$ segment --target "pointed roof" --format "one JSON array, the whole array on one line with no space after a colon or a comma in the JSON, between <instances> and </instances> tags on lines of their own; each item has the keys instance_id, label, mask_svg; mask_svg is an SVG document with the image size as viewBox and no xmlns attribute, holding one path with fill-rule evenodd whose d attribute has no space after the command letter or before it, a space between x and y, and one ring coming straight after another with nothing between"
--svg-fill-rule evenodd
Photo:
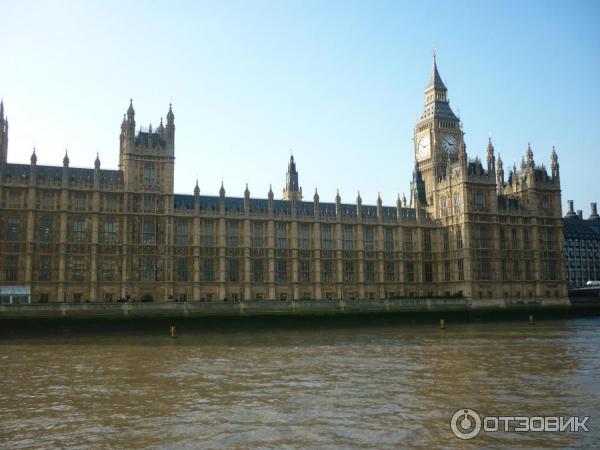
<instances>
[{"instance_id":1,"label":"pointed roof","mask_svg":"<svg viewBox=\"0 0 600 450\"><path fill-rule=\"evenodd\" d=\"M427 88L431 88L432 87L437 90L447 90L447 89L442 80L437 67L435 50L433 53L433 62L432 71L429 82Z\"/></svg>"}]
</instances>

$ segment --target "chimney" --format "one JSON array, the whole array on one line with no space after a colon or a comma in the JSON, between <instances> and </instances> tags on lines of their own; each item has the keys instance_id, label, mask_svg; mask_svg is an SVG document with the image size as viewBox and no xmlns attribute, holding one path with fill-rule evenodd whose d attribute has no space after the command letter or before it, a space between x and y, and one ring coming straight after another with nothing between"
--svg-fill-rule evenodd
<instances>
[{"instance_id":1,"label":"chimney","mask_svg":"<svg viewBox=\"0 0 600 450\"><path fill-rule=\"evenodd\" d=\"M577 210L577 215L578 219L583 220L582 211L583 210Z\"/></svg>"},{"instance_id":2,"label":"chimney","mask_svg":"<svg viewBox=\"0 0 600 450\"><path fill-rule=\"evenodd\" d=\"M592 202L591 205L591 214L589 218L591 220L600 220L600 217L597 212L597 206L596 202Z\"/></svg>"},{"instance_id":3,"label":"chimney","mask_svg":"<svg viewBox=\"0 0 600 450\"><path fill-rule=\"evenodd\" d=\"M572 200L568 200L568 211L566 215L566 218L573 218L577 217L575 212L574 211L574 201Z\"/></svg>"}]
</instances>

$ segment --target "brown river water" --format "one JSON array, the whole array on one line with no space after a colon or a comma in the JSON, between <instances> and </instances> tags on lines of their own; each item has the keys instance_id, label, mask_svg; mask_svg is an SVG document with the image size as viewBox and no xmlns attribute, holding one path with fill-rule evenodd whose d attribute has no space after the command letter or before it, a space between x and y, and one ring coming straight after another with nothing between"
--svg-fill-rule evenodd
<instances>
[{"instance_id":1,"label":"brown river water","mask_svg":"<svg viewBox=\"0 0 600 450\"><path fill-rule=\"evenodd\" d=\"M0 448L312 448L316 449L377 448L600 448L600 318L538 321L534 327L525 322L449 323L444 331L435 324L402 324L302 327L204 329L177 327L178 339L169 339L167 329L86 333L56 332L0 336ZM468 442L453 436L449 421L455 410L471 407L483 416L590 416L587 432L483 432Z\"/></svg>"}]
</instances>

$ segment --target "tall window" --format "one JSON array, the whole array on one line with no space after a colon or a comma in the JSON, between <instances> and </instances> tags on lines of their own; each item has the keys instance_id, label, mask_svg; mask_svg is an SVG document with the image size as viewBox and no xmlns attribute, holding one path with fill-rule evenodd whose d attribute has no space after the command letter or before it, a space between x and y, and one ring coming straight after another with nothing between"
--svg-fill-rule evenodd
<instances>
[{"instance_id":1,"label":"tall window","mask_svg":"<svg viewBox=\"0 0 600 450\"><path fill-rule=\"evenodd\" d=\"M280 284L288 282L287 281L287 261L285 260L277 260L275 265L276 265L275 281Z\"/></svg>"},{"instance_id":2,"label":"tall window","mask_svg":"<svg viewBox=\"0 0 600 450\"><path fill-rule=\"evenodd\" d=\"M264 247L263 240L263 223L261 222L254 222L253 225L253 247L256 248L260 248Z\"/></svg>"},{"instance_id":3,"label":"tall window","mask_svg":"<svg viewBox=\"0 0 600 450\"><path fill-rule=\"evenodd\" d=\"M330 283L332 280L333 273L332 262L331 260L325 260L323 261L322 262L322 282L326 283Z\"/></svg>"},{"instance_id":4,"label":"tall window","mask_svg":"<svg viewBox=\"0 0 600 450\"><path fill-rule=\"evenodd\" d=\"M85 272L85 258L82 256L73 256L70 258L71 266L71 281L83 281Z\"/></svg>"},{"instance_id":5,"label":"tall window","mask_svg":"<svg viewBox=\"0 0 600 450\"><path fill-rule=\"evenodd\" d=\"M523 247L525 250L529 250L529 230L525 229L523 231Z\"/></svg>"},{"instance_id":6,"label":"tall window","mask_svg":"<svg viewBox=\"0 0 600 450\"><path fill-rule=\"evenodd\" d=\"M20 241L21 225L21 221L19 218L11 217L7 219L6 226L6 241Z\"/></svg>"},{"instance_id":7,"label":"tall window","mask_svg":"<svg viewBox=\"0 0 600 450\"><path fill-rule=\"evenodd\" d=\"M447 228L443 229L443 248L446 253L450 251L450 241L449 232Z\"/></svg>"},{"instance_id":8,"label":"tall window","mask_svg":"<svg viewBox=\"0 0 600 450\"><path fill-rule=\"evenodd\" d=\"M410 228L408 228L404 230L404 250L408 252L413 251L413 230Z\"/></svg>"},{"instance_id":9,"label":"tall window","mask_svg":"<svg viewBox=\"0 0 600 450\"><path fill-rule=\"evenodd\" d=\"M144 257L140 259L140 281L157 281L157 260L152 257Z\"/></svg>"},{"instance_id":10,"label":"tall window","mask_svg":"<svg viewBox=\"0 0 600 450\"><path fill-rule=\"evenodd\" d=\"M239 260L237 259L229 259L228 262L228 281L231 282L239 282L240 278L240 269Z\"/></svg>"},{"instance_id":11,"label":"tall window","mask_svg":"<svg viewBox=\"0 0 600 450\"><path fill-rule=\"evenodd\" d=\"M105 197L105 210L108 212L116 212L117 210L117 198L115 195L111 194L107 194Z\"/></svg>"},{"instance_id":12,"label":"tall window","mask_svg":"<svg viewBox=\"0 0 600 450\"><path fill-rule=\"evenodd\" d=\"M410 262L405 263L406 282L411 283L415 282L414 263Z\"/></svg>"},{"instance_id":13,"label":"tall window","mask_svg":"<svg viewBox=\"0 0 600 450\"><path fill-rule=\"evenodd\" d=\"M264 280L264 267L263 260L257 259L256 259L252 261L253 278L253 282L258 283L262 283Z\"/></svg>"},{"instance_id":14,"label":"tall window","mask_svg":"<svg viewBox=\"0 0 600 450\"><path fill-rule=\"evenodd\" d=\"M276 228L276 248L279 249L287 249L287 224L285 223L277 223Z\"/></svg>"},{"instance_id":15,"label":"tall window","mask_svg":"<svg viewBox=\"0 0 600 450\"><path fill-rule=\"evenodd\" d=\"M86 208L86 194L82 193L75 193L73 199L73 209L77 211L84 211Z\"/></svg>"},{"instance_id":16,"label":"tall window","mask_svg":"<svg viewBox=\"0 0 600 450\"><path fill-rule=\"evenodd\" d=\"M19 259L18 255L7 255L4 259L4 269L5 281L17 281L18 273L18 269Z\"/></svg>"},{"instance_id":17,"label":"tall window","mask_svg":"<svg viewBox=\"0 0 600 450\"><path fill-rule=\"evenodd\" d=\"M176 261L176 278L175 276L176 281L188 281L188 260L185 258L178 258Z\"/></svg>"},{"instance_id":18,"label":"tall window","mask_svg":"<svg viewBox=\"0 0 600 450\"><path fill-rule=\"evenodd\" d=\"M456 230L456 246L457 250L459 250L463 248L463 244L462 231L461 227L457 227Z\"/></svg>"},{"instance_id":19,"label":"tall window","mask_svg":"<svg viewBox=\"0 0 600 450\"><path fill-rule=\"evenodd\" d=\"M149 187L154 187L156 184L156 170L154 164L146 164L144 167L144 172L143 176L144 182L144 186L148 188Z\"/></svg>"},{"instance_id":20,"label":"tall window","mask_svg":"<svg viewBox=\"0 0 600 450\"><path fill-rule=\"evenodd\" d=\"M323 250L332 250L333 246L332 237L332 230L331 225L323 225L322 230L322 246Z\"/></svg>"},{"instance_id":21,"label":"tall window","mask_svg":"<svg viewBox=\"0 0 600 450\"><path fill-rule=\"evenodd\" d=\"M511 231L511 245L513 250L517 249L518 245L517 235L517 231L514 227Z\"/></svg>"},{"instance_id":22,"label":"tall window","mask_svg":"<svg viewBox=\"0 0 600 450\"><path fill-rule=\"evenodd\" d=\"M144 217L142 225L142 245L152 245L156 244L156 222L155 218L151 217Z\"/></svg>"},{"instance_id":23,"label":"tall window","mask_svg":"<svg viewBox=\"0 0 600 450\"><path fill-rule=\"evenodd\" d=\"M117 223L115 219L109 218L104 221L103 226L103 241L108 244L110 244L118 242L118 234Z\"/></svg>"},{"instance_id":24,"label":"tall window","mask_svg":"<svg viewBox=\"0 0 600 450\"><path fill-rule=\"evenodd\" d=\"M525 263L525 270L526 280L530 281L531 280L533 279L533 275L532 264L531 260L526 260Z\"/></svg>"},{"instance_id":25,"label":"tall window","mask_svg":"<svg viewBox=\"0 0 600 450\"><path fill-rule=\"evenodd\" d=\"M40 241L45 243L52 242L53 238L53 220L49 217L44 217L40 220L39 225Z\"/></svg>"},{"instance_id":26,"label":"tall window","mask_svg":"<svg viewBox=\"0 0 600 450\"><path fill-rule=\"evenodd\" d=\"M203 223L203 228L202 245L205 247L213 247L214 245L214 237L213 222L211 221L207 221Z\"/></svg>"},{"instance_id":27,"label":"tall window","mask_svg":"<svg viewBox=\"0 0 600 450\"><path fill-rule=\"evenodd\" d=\"M506 259L502 259L501 264L501 273L502 279L503 281L507 281L509 279L508 270L508 263Z\"/></svg>"},{"instance_id":28,"label":"tall window","mask_svg":"<svg viewBox=\"0 0 600 450\"><path fill-rule=\"evenodd\" d=\"M488 248L488 243L487 226L483 224L480 224L477 229L477 241L476 243L478 248Z\"/></svg>"},{"instance_id":29,"label":"tall window","mask_svg":"<svg viewBox=\"0 0 600 450\"><path fill-rule=\"evenodd\" d=\"M458 280L460 281L464 281L464 261L461 259L460 258L457 262L457 268Z\"/></svg>"},{"instance_id":30,"label":"tall window","mask_svg":"<svg viewBox=\"0 0 600 450\"><path fill-rule=\"evenodd\" d=\"M176 222L175 231L175 245L183 247L188 245L188 223L184 221Z\"/></svg>"},{"instance_id":31,"label":"tall window","mask_svg":"<svg viewBox=\"0 0 600 450\"><path fill-rule=\"evenodd\" d=\"M423 251L426 252L431 252L432 248L431 239L431 230L427 229L423 229Z\"/></svg>"},{"instance_id":32,"label":"tall window","mask_svg":"<svg viewBox=\"0 0 600 450\"><path fill-rule=\"evenodd\" d=\"M238 248L240 242L239 227L239 223L236 221L227 221L227 246L231 248Z\"/></svg>"},{"instance_id":33,"label":"tall window","mask_svg":"<svg viewBox=\"0 0 600 450\"><path fill-rule=\"evenodd\" d=\"M387 282L391 282L395 281L395 264L392 262L386 262L385 265L385 278Z\"/></svg>"},{"instance_id":34,"label":"tall window","mask_svg":"<svg viewBox=\"0 0 600 450\"><path fill-rule=\"evenodd\" d=\"M344 282L349 283L351 283L355 281L354 269L354 265L353 261L344 261Z\"/></svg>"},{"instance_id":35,"label":"tall window","mask_svg":"<svg viewBox=\"0 0 600 450\"><path fill-rule=\"evenodd\" d=\"M203 262L203 277L204 281L210 282L214 280L214 263L213 259L204 259Z\"/></svg>"},{"instance_id":36,"label":"tall window","mask_svg":"<svg viewBox=\"0 0 600 450\"><path fill-rule=\"evenodd\" d=\"M18 191L11 191L9 195L9 207L12 208L20 208L21 204L21 193Z\"/></svg>"},{"instance_id":37,"label":"tall window","mask_svg":"<svg viewBox=\"0 0 600 450\"><path fill-rule=\"evenodd\" d=\"M454 214L456 214L460 213L461 209L460 193L454 193L453 196L453 202Z\"/></svg>"},{"instance_id":38,"label":"tall window","mask_svg":"<svg viewBox=\"0 0 600 450\"><path fill-rule=\"evenodd\" d=\"M514 259L513 262L513 279L516 280L520 280L521 278L520 266L520 262L519 259Z\"/></svg>"},{"instance_id":39,"label":"tall window","mask_svg":"<svg viewBox=\"0 0 600 450\"><path fill-rule=\"evenodd\" d=\"M52 267L52 257L48 255L42 255L39 259L39 270L38 281L51 281Z\"/></svg>"},{"instance_id":40,"label":"tall window","mask_svg":"<svg viewBox=\"0 0 600 450\"><path fill-rule=\"evenodd\" d=\"M116 271L116 259L113 257L104 257L101 262L102 278L105 281L111 281L115 279Z\"/></svg>"},{"instance_id":41,"label":"tall window","mask_svg":"<svg viewBox=\"0 0 600 450\"><path fill-rule=\"evenodd\" d=\"M75 219L72 224L72 240L75 242L84 242L86 239L86 223L85 219Z\"/></svg>"},{"instance_id":42,"label":"tall window","mask_svg":"<svg viewBox=\"0 0 600 450\"><path fill-rule=\"evenodd\" d=\"M425 263L424 266L424 281L427 282L433 282L433 268L432 263Z\"/></svg>"},{"instance_id":43,"label":"tall window","mask_svg":"<svg viewBox=\"0 0 600 450\"><path fill-rule=\"evenodd\" d=\"M365 227L364 229L363 227L364 241L364 250L367 251L374 251L374 234L373 227Z\"/></svg>"},{"instance_id":44,"label":"tall window","mask_svg":"<svg viewBox=\"0 0 600 450\"><path fill-rule=\"evenodd\" d=\"M344 226L343 229L343 250L349 251L353 250L353 231L351 226Z\"/></svg>"},{"instance_id":45,"label":"tall window","mask_svg":"<svg viewBox=\"0 0 600 450\"><path fill-rule=\"evenodd\" d=\"M484 197L482 192L481 191L477 191L475 195L475 205L477 209L483 209L484 207Z\"/></svg>"},{"instance_id":46,"label":"tall window","mask_svg":"<svg viewBox=\"0 0 600 450\"><path fill-rule=\"evenodd\" d=\"M309 282L310 280L310 264L308 260L301 260L299 266L299 277L301 282Z\"/></svg>"},{"instance_id":47,"label":"tall window","mask_svg":"<svg viewBox=\"0 0 600 450\"><path fill-rule=\"evenodd\" d=\"M54 209L54 194L49 192L45 192L41 194L40 204L41 208L46 210L50 210Z\"/></svg>"},{"instance_id":48,"label":"tall window","mask_svg":"<svg viewBox=\"0 0 600 450\"><path fill-rule=\"evenodd\" d=\"M499 231L500 243L500 249L504 250L505 248L506 250L506 241L505 230L502 228L501 227Z\"/></svg>"},{"instance_id":49,"label":"tall window","mask_svg":"<svg viewBox=\"0 0 600 450\"><path fill-rule=\"evenodd\" d=\"M375 265L373 261L369 261L365 262L365 281L369 283L371 283L375 282Z\"/></svg>"},{"instance_id":50,"label":"tall window","mask_svg":"<svg viewBox=\"0 0 600 450\"><path fill-rule=\"evenodd\" d=\"M447 281L451 281L451 268L450 261L445 261L444 264L444 280Z\"/></svg>"},{"instance_id":51,"label":"tall window","mask_svg":"<svg viewBox=\"0 0 600 450\"><path fill-rule=\"evenodd\" d=\"M300 240L299 245L301 250L306 250L310 249L310 228L308 224L300 224Z\"/></svg>"},{"instance_id":52,"label":"tall window","mask_svg":"<svg viewBox=\"0 0 600 450\"><path fill-rule=\"evenodd\" d=\"M448 211L447 198L444 196L442 196L440 200L441 215L443 216L447 216L448 215Z\"/></svg>"},{"instance_id":53,"label":"tall window","mask_svg":"<svg viewBox=\"0 0 600 450\"><path fill-rule=\"evenodd\" d=\"M394 236L393 229L391 228L385 228L385 232L384 249L387 252L392 252L394 249Z\"/></svg>"}]
</instances>

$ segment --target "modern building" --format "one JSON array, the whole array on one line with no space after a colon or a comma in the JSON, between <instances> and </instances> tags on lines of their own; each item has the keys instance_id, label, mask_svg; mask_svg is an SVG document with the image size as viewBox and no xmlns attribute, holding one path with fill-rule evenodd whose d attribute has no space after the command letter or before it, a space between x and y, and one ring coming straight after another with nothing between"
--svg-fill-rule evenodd
<instances>
[{"instance_id":1,"label":"modern building","mask_svg":"<svg viewBox=\"0 0 600 450\"><path fill-rule=\"evenodd\" d=\"M588 281L600 281L600 217L597 212L597 207L596 203L591 203L591 213L588 219L584 219L582 210L574 211L574 204L572 200L568 200L569 209L564 218L564 237L567 274L568 283L569 287L584 287Z\"/></svg>"},{"instance_id":2,"label":"modern building","mask_svg":"<svg viewBox=\"0 0 600 450\"><path fill-rule=\"evenodd\" d=\"M506 171L490 140L487 145L486 162L467 156L462 124L452 110L434 58L431 77L425 91L423 112L414 129L414 170L410 198L399 198L395 206L383 206L380 196L374 205L364 205L359 194L354 202L343 202L338 194L333 202L322 202L316 190L311 201L303 198L293 157L289 163L283 199L275 199L271 188L266 198L254 198L247 187L242 197L227 197L223 184L218 196L201 195L197 180L192 194L174 194L175 124L172 108L157 129L136 130L135 111L131 102L121 125L119 169L103 170L97 156L93 168L72 168L66 153L62 166L39 166L34 149L30 165L7 163L8 126L1 112L0 199L0 285L30 286L33 302L114 301L119 298L161 301L176 299L213 300L428 297L437 296L464 296L476 303L499 304L518 299L550 304L567 302L559 165L554 148L550 155L550 175L543 165L536 165L530 145L519 170L514 166Z\"/></svg>"}]
</instances>

